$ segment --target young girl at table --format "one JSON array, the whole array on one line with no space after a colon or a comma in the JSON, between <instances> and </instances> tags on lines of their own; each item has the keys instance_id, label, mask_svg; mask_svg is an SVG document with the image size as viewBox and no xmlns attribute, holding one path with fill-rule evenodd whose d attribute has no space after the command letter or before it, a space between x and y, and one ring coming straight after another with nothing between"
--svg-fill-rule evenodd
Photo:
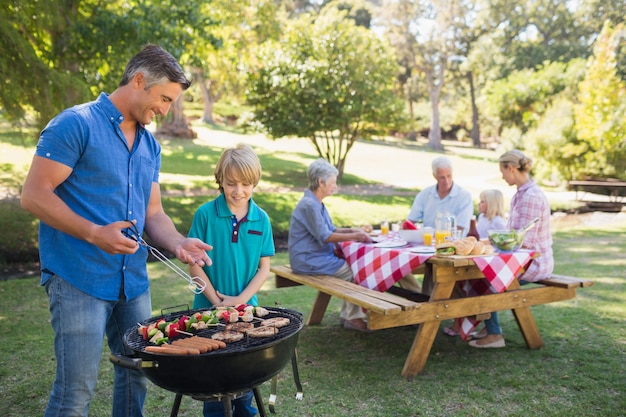
<instances>
[{"instance_id":1,"label":"young girl at table","mask_svg":"<svg viewBox=\"0 0 626 417\"><path fill-rule=\"evenodd\" d=\"M203 241L210 242L213 247L211 253L212 265L201 267L193 264L189 269L191 276L199 276L207 285L203 293L195 296L193 308L208 308L212 306L233 306L244 303L258 306L257 293L270 274L270 257L275 254L271 225L267 213L258 206L252 198L253 191L261 179L261 165L259 159L250 146L244 144L240 144L233 148L226 149L219 159L214 172L215 180L219 186L220 196L199 207L194 216L188 237L202 237ZM234 415L244 417L252 417L257 415L257 410L252 405L253 391L247 391L232 401ZM206 401L203 406L203 417L224 417L224 404L220 401Z\"/></svg>"},{"instance_id":2,"label":"young girl at table","mask_svg":"<svg viewBox=\"0 0 626 417\"><path fill-rule=\"evenodd\" d=\"M504 218L504 201L502 192L496 189L488 189L481 192L479 196L480 200L478 207L479 214L477 221L477 229L480 239L488 239L488 230L501 230L506 228L506 221Z\"/></svg>"},{"instance_id":3,"label":"young girl at table","mask_svg":"<svg viewBox=\"0 0 626 417\"><path fill-rule=\"evenodd\" d=\"M480 201L478 207L479 214L477 221L477 229L480 239L488 239L488 230L506 229L506 221L504 218L504 201L502 192L496 189L486 189L479 194ZM460 320L458 319L453 322L452 327L443 327L444 334L454 337L459 335ZM479 338L487 336L486 329L472 333L472 338Z\"/></svg>"},{"instance_id":4,"label":"young girl at table","mask_svg":"<svg viewBox=\"0 0 626 417\"><path fill-rule=\"evenodd\" d=\"M554 264L552 246L552 237L550 227L550 209L548 201L545 195L531 176L531 171L533 164L531 159L518 150L511 150L499 157L499 166L503 179L511 186L516 186L517 190L511 201L511 208L507 228L519 230L535 218L539 218L538 224L526 232L523 247L537 251L540 256L534 259L527 268L518 278L521 284L532 282L547 278L552 274ZM498 348L505 347L505 343L499 323L497 312L493 312L490 319L485 321L486 334L482 339L478 333L474 338L479 339L470 341L469 345L478 348Z\"/></svg>"}]
</instances>

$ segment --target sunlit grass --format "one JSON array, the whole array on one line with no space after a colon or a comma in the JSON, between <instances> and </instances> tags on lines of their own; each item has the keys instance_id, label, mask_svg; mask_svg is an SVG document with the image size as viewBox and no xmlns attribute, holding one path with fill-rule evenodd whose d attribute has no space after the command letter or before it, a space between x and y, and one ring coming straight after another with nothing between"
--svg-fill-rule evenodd
<instances>
[{"instance_id":1,"label":"sunlit grass","mask_svg":"<svg viewBox=\"0 0 626 417\"><path fill-rule=\"evenodd\" d=\"M409 327L362 334L341 329L338 324L341 302L333 298L321 325L305 327L299 335L298 364L304 391L304 401L296 401L291 368L287 365L278 379L277 416L350 416L377 417L400 416L524 416L530 413L545 416L619 416L626 407L626 388L624 356L626 352L625 257L617 258L596 250L599 241L621 242L625 228L581 232L593 238L583 243L571 238L577 231L555 233L556 262L561 273L595 280L595 285L579 290L576 299L533 307L532 311L545 344L543 349L529 351L510 311L500 313L508 348L490 351L472 350L456 338L437 336L423 373L410 380L401 379L400 372L416 331ZM4 336L0 345L0 394L8 405L3 416L42 415L54 372L51 331L46 296L36 277L0 282L0 313ZM169 308L192 303L193 296L182 279L161 263L151 262L148 266L151 283L154 316ZM260 304L272 306L277 305L309 314L317 291L304 286L276 289L271 277L259 292ZM106 349L103 353L98 387L90 415L97 416L110 415L111 393L111 366ZM146 416L169 415L175 395L151 384L145 410ZM201 416L201 403L184 396L179 416ZM289 262L284 251L271 260L277 264ZM571 253L588 253L595 263L585 262ZM267 406L270 386L267 382L260 387Z\"/></svg>"},{"instance_id":2,"label":"sunlit grass","mask_svg":"<svg viewBox=\"0 0 626 417\"><path fill-rule=\"evenodd\" d=\"M626 225L602 228L567 227L554 233L556 273L593 279L596 285L579 290L576 299L533 307L532 311L545 343L545 348L529 351L510 311L501 313L501 321L507 342L507 349L488 351L471 350L459 339L437 335L424 372L411 380L401 378L400 373L416 330L410 327L391 329L365 334L346 331L338 325L341 302L332 298L321 326L306 326L299 336L298 361L304 389L304 401L296 401L292 372L289 366L281 372L278 382L277 415L306 417L315 416L325 417L454 416L620 416L626 409L626 328L624 320L626 316ZM3 415L7 417L35 416L43 413L54 373L53 335L49 322L48 301L37 277L0 282L0 323L3 329L0 346L0 394L5 405ZM269 213L276 231L285 235L291 213L307 182L303 174L314 156L309 153L272 152L258 149L264 170L263 180L253 198ZM223 148L198 141L173 140L165 142L162 178L164 190L193 190L212 187L212 171ZM375 224L384 218L394 221L405 217L413 196L348 196L341 193L324 201L337 225ZM161 263L149 262L148 269L151 282L153 314L158 315L165 309L192 303L193 297L184 280ZM317 293L309 287L276 288L271 276L258 293L261 305L288 307L308 315ZM201 195L164 198L164 205L181 232L186 233L196 208L212 196ZM112 382L112 368L105 348L102 357L98 387L89 415L98 417L110 415ZM145 410L146 417L168 415L175 395L151 384ZM22 149L18 159L30 162L35 142L13 135L1 152ZM201 416L201 402L184 396L179 416ZM364 184L368 179L347 175L342 184ZM282 252L273 257L272 264L288 263L287 253ZM265 187L289 187L292 191L275 193L260 191ZM261 387L264 400L269 397L269 383Z\"/></svg>"}]
</instances>

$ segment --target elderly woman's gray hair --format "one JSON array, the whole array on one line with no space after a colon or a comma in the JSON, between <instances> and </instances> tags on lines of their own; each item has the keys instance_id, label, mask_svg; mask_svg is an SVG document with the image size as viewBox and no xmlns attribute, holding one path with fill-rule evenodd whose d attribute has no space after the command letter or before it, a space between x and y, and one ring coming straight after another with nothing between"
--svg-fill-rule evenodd
<instances>
[{"instance_id":1,"label":"elderly woman's gray hair","mask_svg":"<svg viewBox=\"0 0 626 417\"><path fill-rule=\"evenodd\" d=\"M442 156L434 159L431 164L432 168L432 172L435 176L438 169L452 169L452 164L449 158L445 157L446 156Z\"/></svg>"},{"instance_id":2,"label":"elderly woman's gray hair","mask_svg":"<svg viewBox=\"0 0 626 417\"><path fill-rule=\"evenodd\" d=\"M336 167L335 167L323 158L319 158L309 165L307 173L309 184L309 189L314 192L319 186L319 180L325 183L333 177L338 175L338 171Z\"/></svg>"}]
</instances>

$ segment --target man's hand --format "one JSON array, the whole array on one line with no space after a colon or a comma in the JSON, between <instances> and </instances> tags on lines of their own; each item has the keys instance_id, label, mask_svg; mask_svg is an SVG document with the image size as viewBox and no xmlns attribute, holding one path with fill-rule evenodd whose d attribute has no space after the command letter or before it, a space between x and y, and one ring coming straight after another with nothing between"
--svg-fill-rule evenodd
<instances>
[{"instance_id":1,"label":"man's hand","mask_svg":"<svg viewBox=\"0 0 626 417\"><path fill-rule=\"evenodd\" d=\"M133 254L139 249L139 243L135 240L126 236L121 232L129 227L129 221L117 221L104 226L94 226L91 230L87 239L88 242L93 244L108 253L113 255L118 254L125 254L123 255Z\"/></svg>"},{"instance_id":2,"label":"man's hand","mask_svg":"<svg viewBox=\"0 0 626 417\"><path fill-rule=\"evenodd\" d=\"M206 252L212 250L212 246L207 244L196 238L186 238L176 247L175 252L176 257L182 262L186 264L195 264L201 266L211 266L212 261Z\"/></svg>"}]
</instances>

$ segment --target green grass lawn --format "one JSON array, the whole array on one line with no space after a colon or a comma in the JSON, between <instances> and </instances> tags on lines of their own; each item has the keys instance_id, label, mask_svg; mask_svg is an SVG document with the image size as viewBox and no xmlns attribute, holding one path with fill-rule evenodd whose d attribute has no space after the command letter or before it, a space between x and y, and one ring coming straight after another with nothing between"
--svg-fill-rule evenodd
<instances>
[{"instance_id":1,"label":"green grass lawn","mask_svg":"<svg viewBox=\"0 0 626 417\"><path fill-rule=\"evenodd\" d=\"M528 351L509 311L500 315L508 348L495 350L473 350L457 338L438 335L423 373L408 381L399 376L416 330L408 327L363 334L345 330L338 326L340 302L332 299L322 325L303 328L298 339L298 364L304 388L304 401L295 401L295 387L289 366L279 375L277 416L358 416L369 417L410 416L626 416L626 347L626 256L626 223L616 227L593 228L575 227L555 231L556 273L593 279L596 285L580 290L574 300L537 306L532 309L546 347ZM47 401L55 367L47 299L37 277L0 281L0 398L3 405L1 415L10 417L42 415ZM265 172L255 199L270 215L276 235L285 236L291 211L306 184L303 173L314 156L309 152L274 151L257 147ZM215 190L211 174L223 147L178 140L164 142L163 190ZM337 225L375 224L384 218L394 221L405 217L412 200L412 195L337 195L324 200ZM184 281L159 262L148 264L155 316L168 307L192 302ZM271 278L258 294L262 305L287 307L308 315L316 292L305 287L275 289ZM3 234L0 249L31 245L36 241L36 222L13 211L0 219ZM187 197L167 197L163 204L183 233L187 231L196 208L211 197L204 194ZM110 416L113 368L104 349L97 391L89 416ZM34 142L26 137L0 134L3 149L0 164L5 156L18 169L32 157ZM146 401L145 416L168 416L175 395L152 384ZM185 396L178 416L201 416L201 403ZM367 184L371 180L347 174L342 184ZM273 263L287 263L287 255L283 251L274 256ZM260 387L266 402L270 391L267 383ZM263 191L287 186L279 192Z\"/></svg>"},{"instance_id":2,"label":"green grass lawn","mask_svg":"<svg viewBox=\"0 0 626 417\"><path fill-rule=\"evenodd\" d=\"M555 233L556 273L594 279L595 286L579 290L574 300L533 307L533 312L545 344L541 350L528 350L510 312L502 312L501 319L507 343L505 350L473 350L458 339L438 334L423 373L410 380L402 379L400 372L416 330L410 327L384 330L366 334L343 330L338 324L340 302L333 299L322 324L304 328L299 336L298 349L299 372L304 386L304 399L298 402L294 397L296 389L289 366L279 376L276 416L528 416L624 416L626 408L625 324L626 310L626 260L623 256L626 225L617 228L597 229L579 228ZM0 282L0 320L3 330L0 354L0 396L5 406L2 414L7 417L42 415L54 373L54 358L46 295L35 277ZM170 306L192 302L192 294L186 289L185 282L160 263L149 263L155 316ZM271 278L259 293L261 305L278 305L308 314L316 293L308 287L275 288ZM97 392L89 416L101 417L110 415L112 369L106 350L103 355ZM146 416L168 416L175 395L151 384L145 408ZM179 416L201 416L201 403L184 396ZM270 386L266 383L260 387L267 405ZM286 253L279 253L272 262L287 263Z\"/></svg>"}]
</instances>

